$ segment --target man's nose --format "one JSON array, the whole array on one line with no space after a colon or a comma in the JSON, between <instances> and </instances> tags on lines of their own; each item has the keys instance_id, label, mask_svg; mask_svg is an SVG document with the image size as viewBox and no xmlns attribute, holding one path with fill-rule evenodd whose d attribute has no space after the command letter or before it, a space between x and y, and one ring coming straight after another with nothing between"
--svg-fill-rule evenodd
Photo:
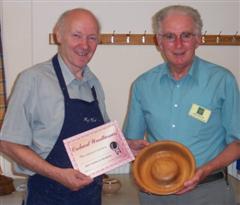
<instances>
[{"instance_id":1,"label":"man's nose","mask_svg":"<svg viewBox=\"0 0 240 205\"><path fill-rule=\"evenodd\" d=\"M85 37L81 38L81 39L79 43L83 48L88 48L89 47L89 43L87 38Z\"/></svg>"},{"instance_id":2,"label":"man's nose","mask_svg":"<svg viewBox=\"0 0 240 205\"><path fill-rule=\"evenodd\" d=\"M176 36L175 41L174 42L176 47L181 47L183 45L183 41L181 37L182 36Z\"/></svg>"}]
</instances>

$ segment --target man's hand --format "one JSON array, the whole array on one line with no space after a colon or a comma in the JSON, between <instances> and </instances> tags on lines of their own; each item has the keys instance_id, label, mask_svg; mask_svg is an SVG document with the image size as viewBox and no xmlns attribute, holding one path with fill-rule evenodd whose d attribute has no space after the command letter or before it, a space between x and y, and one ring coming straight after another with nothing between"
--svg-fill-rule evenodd
<instances>
[{"instance_id":1,"label":"man's hand","mask_svg":"<svg viewBox=\"0 0 240 205\"><path fill-rule=\"evenodd\" d=\"M197 187L197 186L208 174L203 170L205 169L199 168L196 172L194 176L189 180L184 183L184 188L180 191L175 194L180 195L187 192L192 190Z\"/></svg>"},{"instance_id":2,"label":"man's hand","mask_svg":"<svg viewBox=\"0 0 240 205\"><path fill-rule=\"evenodd\" d=\"M77 191L82 188L86 186L92 182L93 182L93 179L91 177L87 176L84 174L78 171L71 168L61 169L61 168L57 171L55 179L57 181L66 187L73 191Z\"/></svg>"},{"instance_id":3,"label":"man's hand","mask_svg":"<svg viewBox=\"0 0 240 205\"><path fill-rule=\"evenodd\" d=\"M131 150L135 157L137 155L139 151L148 145L149 145L149 141L148 143L146 140L127 140L127 142Z\"/></svg>"},{"instance_id":4,"label":"man's hand","mask_svg":"<svg viewBox=\"0 0 240 205\"><path fill-rule=\"evenodd\" d=\"M80 172L71 168L67 168L65 169L54 166L43 159L40 156L27 146L14 143L0 140L0 148L3 153L7 155L17 163L41 175L45 176L58 182L70 189L74 191L78 190L89 184L94 180L88 176L87 176Z\"/></svg>"}]
</instances>

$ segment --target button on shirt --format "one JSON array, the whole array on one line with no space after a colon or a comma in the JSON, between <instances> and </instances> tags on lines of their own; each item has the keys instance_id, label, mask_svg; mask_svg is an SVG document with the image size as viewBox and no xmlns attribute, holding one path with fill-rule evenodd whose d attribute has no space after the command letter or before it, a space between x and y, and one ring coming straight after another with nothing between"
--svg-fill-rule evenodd
<instances>
[{"instance_id":1,"label":"button on shirt","mask_svg":"<svg viewBox=\"0 0 240 205\"><path fill-rule=\"evenodd\" d=\"M60 133L64 118L64 98L57 79L51 60L34 66L33 67L22 72L17 80L9 102L8 107L0 134L0 139L20 144L27 145L43 158L46 158L56 141ZM58 54L58 58L62 72L69 94L70 98L75 98L90 102L94 100L91 89L94 85L96 92L100 109L105 122L109 121L105 106L104 92L100 83L96 77L86 65L83 71L83 80L77 80L64 63L60 56ZM33 173L21 167L17 166L15 171L26 174L33 174Z\"/></svg>"},{"instance_id":2,"label":"button on shirt","mask_svg":"<svg viewBox=\"0 0 240 205\"><path fill-rule=\"evenodd\" d=\"M148 141L153 142L164 139L175 140L189 147L195 156L198 167L217 156L225 147L229 143L236 139L240 139L240 102L239 89L236 81L234 77L227 69L195 57L193 64L187 75L178 81L174 80L170 74L167 63L159 65L142 75L134 82L132 92L131 100L127 119L124 128L124 133L127 138L132 139L142 139L146 133ZM193 104L198 105L206 109L211 111L211 115L206 123L189 115L190 110Z\"/></svg>"}]
</instances>

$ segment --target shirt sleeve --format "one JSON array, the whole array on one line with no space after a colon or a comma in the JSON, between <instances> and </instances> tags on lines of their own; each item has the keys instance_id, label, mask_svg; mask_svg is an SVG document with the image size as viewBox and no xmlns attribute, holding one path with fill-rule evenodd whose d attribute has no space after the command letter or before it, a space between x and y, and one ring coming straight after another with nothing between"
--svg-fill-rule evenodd
<instances>
[{"instance_id":1,"label":"shirt sleeve","mask_svg":"<svg viewBox=\"0 0 240 205\"><path fill-rule=\"evenodd\" d=\"M25 75L22 73L18 78L14 87L14 89L10 98L4 120L2 128L0 134L0 139L20 144L29 145L31 144L32 140L32 132L30 126L30 121L29 123L30 117L29 111L31 108L30 104L31 102L31 85L30 78Z\"/></svg>"},{"instance_id":2,"label":"shirt sleeve","mask_svg":"<svg viewBox=\"0 0 240 205\"><path fill-rule=\"evenodd\" d=\"M225 127L227 134L226 143L231 143L233 140L240 139L240 98L239 87L236 80L234 76L230 74L226 78L225 89L225 93L226 93L223 105L222 112L223 126Z\"/></svg>"},{"instance_id":3,"label":"shirt sleeve","mask_svg":"<svg viewBox=\"0 0 240 205\"><path fill-rule=\"evenodd\" d=\"M145 124L144 114L142 108L140 93L137 87L137 84L135 83L132 88L132 92L131 97L129 108L126 120L124 124L124 126L123 131L126 138L131 139L143 139L144 137L145 132L146 128L146 122Z\"/></svg>"}]
</instances>

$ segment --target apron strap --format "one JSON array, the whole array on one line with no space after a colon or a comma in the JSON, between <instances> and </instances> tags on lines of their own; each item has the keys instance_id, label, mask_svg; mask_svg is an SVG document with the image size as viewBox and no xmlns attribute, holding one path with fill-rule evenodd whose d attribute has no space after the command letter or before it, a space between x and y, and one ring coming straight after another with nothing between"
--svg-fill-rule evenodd
<instances>
[{"instance_id":1,"label":"apron strap","mask_svg":"<svg viewBox=\"0 0 240 205\"><path fill-rule=\"evenodd\" d=\"M63 77L61 69L59 63L57 56L57 53L52 59L53 66L56 74L58 78L59 83L62 91L65 98L65 99L69 99L69 95L67 89L64 78Z\"/></svg>"},{"instance_id":2,"label":"apron strap","mask_svg":"<svg viewBox=\"0 0 240 205\"><path fill-rule=\"evenodd\" d=\"M93 96L95 101L98 102L95 88L94 89L94 85L91 89L92 93Z\"/></svg>"},{"instance_id":3,"label":"apron strap","mask_svg":"<svg viewBox=\"0 0 240 205\"><path fill-rule=\"evenodd\" d=\"M66 99L70 99L67 89L64 78L63 77L59 62L57 57L57 53L52 59L53 66L56 74L58 78L59 83L62 91L65 98ZM94 85L91 89L94 100L98 102L95 87L94 89Z\"/></svg>"}]
</instances>

